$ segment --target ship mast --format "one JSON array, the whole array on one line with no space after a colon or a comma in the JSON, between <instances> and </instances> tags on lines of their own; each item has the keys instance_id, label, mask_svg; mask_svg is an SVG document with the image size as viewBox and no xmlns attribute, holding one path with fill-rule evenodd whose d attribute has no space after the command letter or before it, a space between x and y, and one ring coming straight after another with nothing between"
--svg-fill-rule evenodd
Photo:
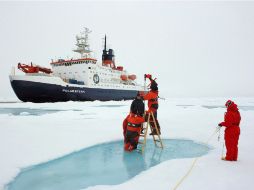
<instances>
[{"instance_id":1,"label":"ship mast","mask_svg":"<svg viewBox=\"0 0 254 190\"><path fill-rule=\"evenodd\" d=\"M92 55L89 54L93 51L90 50L90 46L88 42L88 34L91 33L91 29L90 31L89 29L85 27L84 29L86 29L79 34L81 35L76 35L76 42L77 40L76 44L77 48L72 51L79 53L80 53L82 59L83 58L88 58Z\"/></svg>"}]
</instances>

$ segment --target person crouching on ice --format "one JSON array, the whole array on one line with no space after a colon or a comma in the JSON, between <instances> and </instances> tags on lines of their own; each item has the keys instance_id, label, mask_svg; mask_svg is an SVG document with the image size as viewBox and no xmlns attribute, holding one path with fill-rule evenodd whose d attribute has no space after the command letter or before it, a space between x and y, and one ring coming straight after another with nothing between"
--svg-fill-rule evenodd
<instances>
[{"instance_id":1,"label":"person crouching on ice","mask_svg":"<svg viewBox=\"0 0 254 190\"><path fill-rule=\"evenodd\" d=\"M142 98L145 100L148 100L148 111L146 111L145 121L146 120L147 122L148 118L148 114L152 112L154 116L159 133L160 135L160 127L159 123L157 119L157 111L159 106L158 103L158 85L155 80L153 80L151 75L150 74L146 74L145 77L149 79L151 83L150 86L150 90L147 94L143 95L142 94ZM152 133L149 134L151 135L158 135L156 130L155 128L155 124L154 124L152 116L150 116L150 121L149 121L152 128Z\"/></svg>"},{"instance_id":2,"label":"person crouching on ice","mask_svg":"<svg viewBox=\"0 0 254 190\"><path fill-rule=\"evenodd\" d=\"M139 93L138 93L137 97L133 101L131 105L130 113L125 119L123 123L123 127L124 143L124 149L127 151L131 151L137 148L139 137L139 136L141 132L141 128L144 121L145 121L143 117L144 113L144 104L141 97Z\"/></svg>"},{"instance_id":3,"label":"person crouching on ice","mask_svg":"<svg viewBox=\"0 0 254 190\"><path fill-rule=\"evenodd\" d=\"M227 109L227 111L224 116L224 122L219 123L218 126L222 127L222 126L226 127L225 132L224 138L227 151L226 153L226 157L222 157L222 160L231 161L237 161L238 155L238 143L240 132L240 127L239 127L241 119L240 113L239 113L237 105L232 101L230 100L228 100L225 105Z\"/></svg>"}]
</instances>

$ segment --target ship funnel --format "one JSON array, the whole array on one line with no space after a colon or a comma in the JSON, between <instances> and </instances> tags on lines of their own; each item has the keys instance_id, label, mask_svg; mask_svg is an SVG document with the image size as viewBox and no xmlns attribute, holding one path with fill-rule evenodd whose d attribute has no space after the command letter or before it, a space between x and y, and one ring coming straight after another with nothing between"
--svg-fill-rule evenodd
<instances>
[{"instance_id":1,"label":"ship funnel","mask_svg":"<svg viewBox=\"0 0 254 190\"><path fill-rule=\"evenodd\" d=\"M102 57L102 65L105 66L110 66L110 67L115 69L116 68L115 65L114 57L114 53L113 49L111 49L107 50L107 46L106 43L107 43L106 39L106 35L105 34L104 43L104 47Z\"/></svg>"}]
</instances>

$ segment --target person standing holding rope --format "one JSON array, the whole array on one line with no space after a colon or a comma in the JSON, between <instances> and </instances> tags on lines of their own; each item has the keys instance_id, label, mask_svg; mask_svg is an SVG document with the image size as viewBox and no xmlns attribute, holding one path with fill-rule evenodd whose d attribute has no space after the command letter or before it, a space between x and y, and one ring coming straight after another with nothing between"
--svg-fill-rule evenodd
<instances>
[{"instance_id":1,"label":"person standing holding rope","mask_svg":"<svg viewBox=\"0 0 254 190\"><path fill-rule=\"evenodd\" d=\"M229 161L237 161L238 155L238 142L240 134L240 127L239 127L241 119L240 113L237 106L233 101L229 100L228 100L225 105L227 109L227 111L224 116L224 121L218 124L218 126L222 127L222 126L226 127L225 132L224 138L227 151L226 153L226 157L222 157L222 160Z\"/></svg>"}]
</instances>

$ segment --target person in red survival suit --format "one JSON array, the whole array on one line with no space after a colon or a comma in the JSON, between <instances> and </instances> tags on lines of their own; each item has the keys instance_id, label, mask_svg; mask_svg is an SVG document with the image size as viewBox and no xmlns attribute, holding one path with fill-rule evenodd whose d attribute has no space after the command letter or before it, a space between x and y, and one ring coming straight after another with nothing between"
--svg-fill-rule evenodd
<instances>
[{"instance_id":1,"label":"person in red survival suit","mask_svg":"<svg viewBox=\"0 0 254 190\"><path fill-rule=\"evenodd\" d=\"M142 123L145 121L143 117L144 111L144 104L141 97L139 93L138 93L137 97L133 101L131 105L130 113L125 119L123 122L123 126L124 144L124 149L127 151L131 151L137 148L139 137L139 136L141 132Z\"/></svg>"},{"instance_id":2,"label":"person in red survival suit","mask_svg":"<svg viewBox=\"0 0 254 190\"><path fill-rule=\"evenodd\" d=\"M151 75L147 74L144 77L149 79L151 83L150 86L150 91L146 94L142 96L144 100L148 100L148 111L146 111L146 115L145 119L147 122L148 118L148 113L151 112L153 113L156 121L156 124L160 135L160 127L159 123L157 119L157 111L159 106L158 103L158 85L155 80L153 80ZM153 121L152 117L150 117L150 124L152 127L152 133L149 134L152 135L156 135L157 133L156 128L155 130L155 125Z\"/></svg>"},{"instance_id":3,"label":"person in red survival suit","mask_svg":"<svg viewBox=\"0 0 254 190\"><path fill-rule=\"evenodd\" d=\"M228 100L225 105L227 109L227 111L225 114L224 118L224 122L222 122L218 124L220 127L224 126L226 127L225 132L224 138L227 151L226 153L226 157L222 157L222 160L233 161L237 161L238 155L238 143L240 132L240 127L239 127L241 119L240 113L239 113L237 105L232 101L230 100Z\"/></svg>"}]
</instances>

